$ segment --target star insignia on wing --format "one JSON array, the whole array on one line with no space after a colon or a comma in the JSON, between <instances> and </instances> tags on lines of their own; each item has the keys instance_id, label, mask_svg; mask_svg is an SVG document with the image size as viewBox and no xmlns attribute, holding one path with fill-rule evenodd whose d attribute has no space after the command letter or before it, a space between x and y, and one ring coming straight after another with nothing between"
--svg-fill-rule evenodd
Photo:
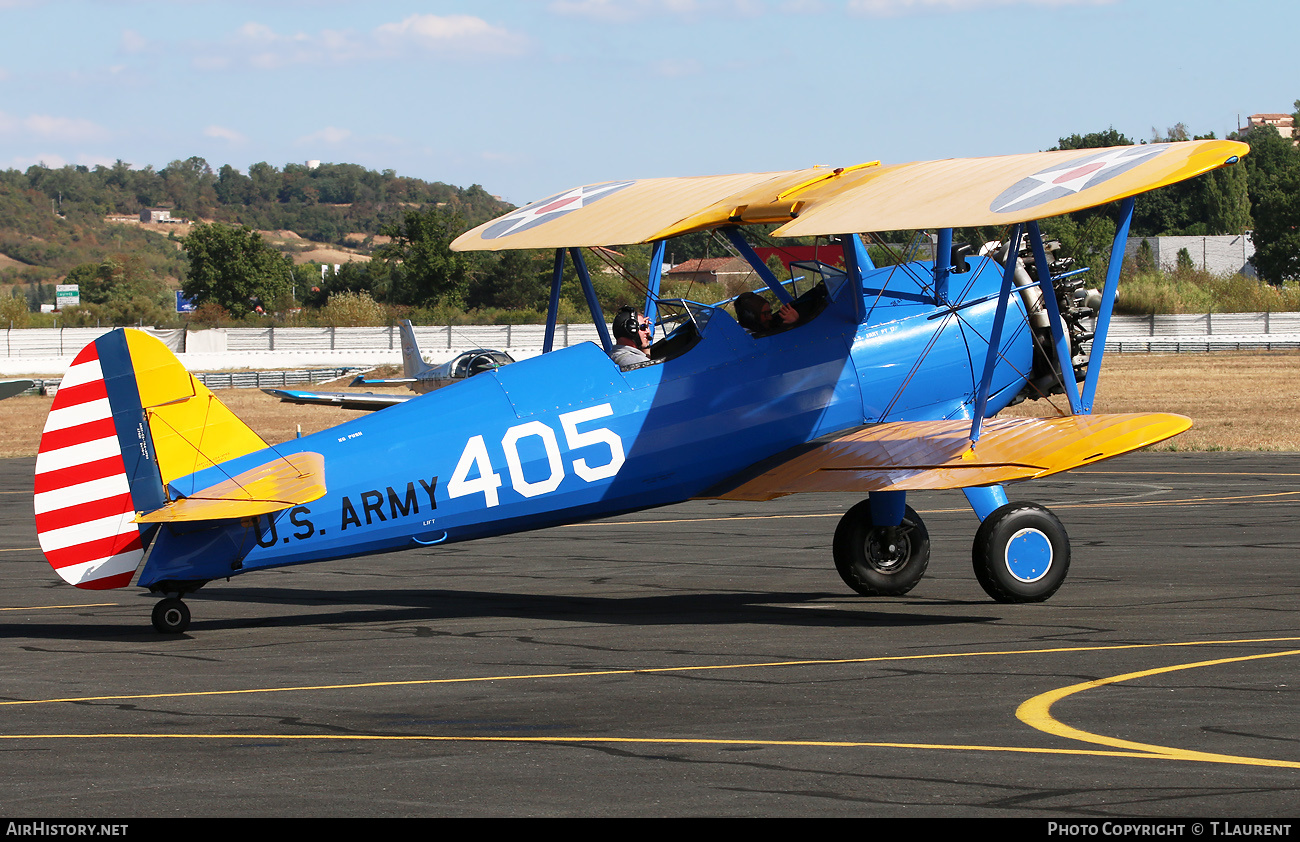
<instances>
[{"instance_id":1,"label":"star insignia on wing","mask_svg":"<svg viewBox=\"0 0 1300 842\"><path fill-rule=\"evenodd\" d=\"M1044 204L1067 195L1071 195L1100 184L1133 168L1166 150L1159 145L1110 149L1101 153L1054 166L1024 178L998 196L989 207L995 213L1018 211Z\"/></svg>"},{"instance_id":2,"label":"star insignia on wing","mask_svg":"<svg viewBox=\"0 0 1300 842\"><path fill-rule=\"evenodd\" d=\"M482 239L498 239L539 225L582 208L604 197L631 185L634 181L622 181L583 186L528 205L502 218L483 232Z\"/></svg>"}]
</instances>

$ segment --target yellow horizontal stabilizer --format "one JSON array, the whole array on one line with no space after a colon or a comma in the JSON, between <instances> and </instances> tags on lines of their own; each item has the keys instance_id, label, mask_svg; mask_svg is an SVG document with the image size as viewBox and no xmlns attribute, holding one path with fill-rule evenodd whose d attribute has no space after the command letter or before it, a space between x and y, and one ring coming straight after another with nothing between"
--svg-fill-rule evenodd
<instances>
[{"instance_id":1,"label":"yellow horizontal stabilizer","mask_svg":"<svg viewBox=\"0 0 1300 842\"><path fill-rule=\"evenodd\" d=\"M323 455L312 451L285 456L243 472L236 476L186 497L166 504L162 508L135 518L135 523L158 523L251 517L266 514L313 501L325 495L326 491Z\"/></svg>"},{"instance_id":2,"label":"yellow horizontal stabilizer","mask_svg":"<svg viewBox=\"0 0 1300 842\"><path fill-rule=\"evenodd\" d=\"M794 493L815 492L864 492L890 490L949 489L988 485L1042 477L1113 457L1169 438L1191 427L1190 419L1176 414L1139 413L1031 418L989 419L983 426L980 439L972 448L969 437L971 421L957 420L880 423L818 445L756 475L743 476L731 489L709 497L736 500L767 500Z\"/></svg>"},{"instance_id":3,"label":"yellow horizontal stabilizer","mask_svg":"<svg viewBox=\"0 0 1300 842\"><path fill-rule=\"evenodd\" d=\"M684 178L656 178L585 185L529 205L472 229L452 242L453 250L489 250L602 246L641 243L726 225L783 223L773 236L802 236L953 227L998 226L1051 217L1107 203L1178 182L1231 163L1250 151L1246 144L1234 141L1207 140L1096 149L1071 150L909 163L882 168L877 161L846 168L816 167L792 171Z\"/></svg>"}]
</instances>

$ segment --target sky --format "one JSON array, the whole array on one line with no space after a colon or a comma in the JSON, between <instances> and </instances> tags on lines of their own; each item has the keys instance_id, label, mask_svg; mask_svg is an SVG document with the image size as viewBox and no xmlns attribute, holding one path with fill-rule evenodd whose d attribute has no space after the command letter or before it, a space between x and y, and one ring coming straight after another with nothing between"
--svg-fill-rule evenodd
<instances>
[{"instance_id":1,"label":"sky","mask_svg":"<svg viewBox=\"0 0 1300 842\"><path fill-rule=\"evenodd\" d=\"M1223 136L1253 112L1291 112L1300 93L1292 42L1300 24L1296 0L588 0L259 0L0 0L0 169L129 162L135 169L196 156L246 172L251 163L345 162L464 187L476 184L514 204L526 204L583 183L644 177L703 175L1018 153L1052 148L1062 136L1114 128L1139 142L1182 122L1194 133Z\"/></svg>"}]
</instances>

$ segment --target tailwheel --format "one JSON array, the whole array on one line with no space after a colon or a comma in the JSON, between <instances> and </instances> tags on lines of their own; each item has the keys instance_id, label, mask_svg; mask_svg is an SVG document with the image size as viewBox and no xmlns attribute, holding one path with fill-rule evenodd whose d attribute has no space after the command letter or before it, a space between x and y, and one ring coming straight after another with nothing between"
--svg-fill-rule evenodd
<instances>
[{"instance_id":1,"label":"tailwheel","mask_svg":"<svg viewBox=\"0 0 1300 842\"><path fill-rule=\"evenodd\" d=\"M159 632L165 634L180 634L186 631L190 623L191 617L189 608L180 598L169 597L160 600L154 607L151 618L154 628Z\"/></svg>"},{"instance_id":2,"label":"tailwheel","mask_svg":"<svg viewBox=\"0 0 1300 842\"><path fill-rule=\"evenodd\" d=\"M894 596L906 594L920 581L928 564L930 549L928 533L921 519L910 506L906 507L902 522L897 526L876 526L872 519L869 501L863 501L852 508L844 515L836 529L833 545L833 554L837 570L844 582L860 594Z\"/></svg>"},{"instance_id":3,"label":"tailwheel","mask_svg":"<svg viewBox=\"0 0 1300 842\"><path fill-rule=\"evenodd\" d=\"M1013 502L996 509L983 521L975 537L972 556L976 576L983 589L996 601L1006 603L1038 602L1048 599L1062 584L1067 574L1070 560L1070 544L1064 526L1047 508L1031 503Z\"/></svg>"}]
</instances>

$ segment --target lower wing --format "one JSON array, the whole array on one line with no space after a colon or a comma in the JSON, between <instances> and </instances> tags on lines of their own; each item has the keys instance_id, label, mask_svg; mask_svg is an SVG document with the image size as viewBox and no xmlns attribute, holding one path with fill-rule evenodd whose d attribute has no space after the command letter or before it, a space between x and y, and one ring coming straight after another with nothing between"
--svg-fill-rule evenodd
<instances>
[{"instance_id":1,"label":"lower wing","mask_svg":"<svg viewBox=\"0 0 1300 842\"><path fill-rule=\"evenodd\" d=\"M970 420L895 422L872 425L826 442L816 442L763 463L701 497L736 500L767 500L790 494L808 492L863 492L893 490L948 489L982 486L1046 476L1119 455L1162 441L1190 428L1192 421L1184 416L1160 413L1077 415L1048 418L1008 418L987 420L978 443L970 443Z\"/></svg>"}]
</instances>

